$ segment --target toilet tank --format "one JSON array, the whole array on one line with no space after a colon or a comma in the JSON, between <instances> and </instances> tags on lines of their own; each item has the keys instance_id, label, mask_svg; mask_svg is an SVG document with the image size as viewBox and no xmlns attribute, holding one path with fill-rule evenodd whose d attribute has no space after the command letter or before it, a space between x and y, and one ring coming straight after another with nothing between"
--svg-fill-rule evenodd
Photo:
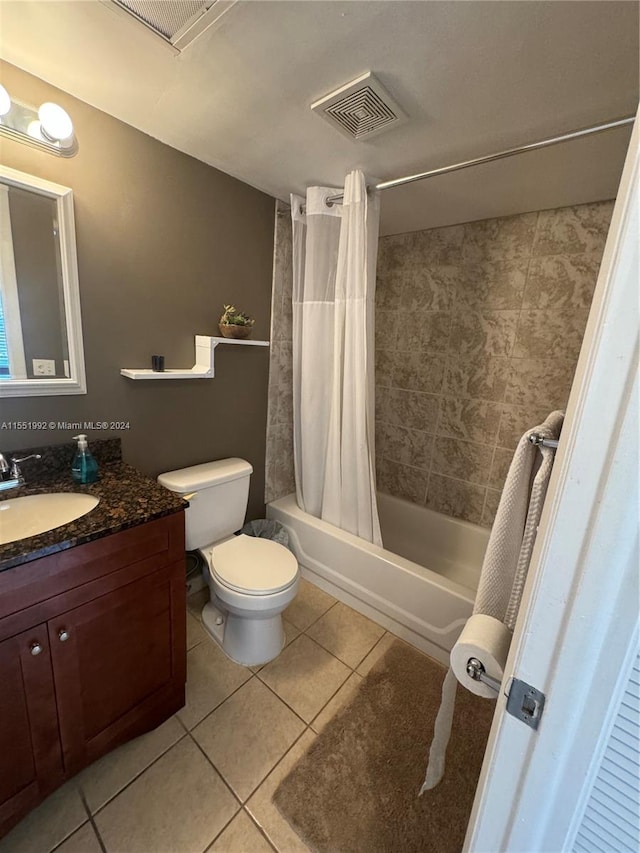
<instances>
[{"instance_id":1,"label":"toilet tank","mask_svg":"<svg viewBox=\"0 0 640 853\"><path fill-rule=\"evenodd\" d=\"M158 476L158 482L171 491L184 496L190 501L185 513L186 550L194 550L219 541L231 535L242 527L245 518L252 465L241 458L228 458L167 472Z\"/></svg>"}]
</instances>

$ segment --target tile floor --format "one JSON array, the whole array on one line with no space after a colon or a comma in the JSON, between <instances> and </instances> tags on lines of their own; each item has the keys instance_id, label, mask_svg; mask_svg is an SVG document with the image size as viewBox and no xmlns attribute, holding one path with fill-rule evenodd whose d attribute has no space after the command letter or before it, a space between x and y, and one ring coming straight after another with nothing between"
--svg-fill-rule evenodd
<instances>
[{"instance_id":1,"label":"tile floor","mask_svg":"<svg viewBox=\"0 0 640 853\"><path fill-rule=\"evenodd\" d=\"M246 668L231 662L205 633L198 618L208 591L197 593L188 600L188 671L185 707L157 729L125 745L90 766L47 799L0 842L0 853L179 853L260 853L274 850L291 853L308 849L270 801L274 790L336 712L351 698L362 678L386 650L393 637L376 624L303 579L298 596L284 614L287 644L279 658L262 667Z\"/></svg>"}]
</instances>

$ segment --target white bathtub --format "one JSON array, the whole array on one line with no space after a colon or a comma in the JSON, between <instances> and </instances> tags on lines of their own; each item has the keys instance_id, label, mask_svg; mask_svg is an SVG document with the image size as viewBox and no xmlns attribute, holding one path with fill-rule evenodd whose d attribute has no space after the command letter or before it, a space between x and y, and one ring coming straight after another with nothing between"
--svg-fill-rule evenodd
<instances>
[{"instance_id":1,"label":"white bathtub","mask_svg":"<svg viewBox=\"0 0 640 853\"><path fill-rule=\"evenodd\" d=\"M300 510L293 494L267 505L267 516L281 522L288 530L292 547L302 568L302 574L317 585L442 662L448 663L448 654L471 612L481 566L490 531L475 525L454 519L380 492L377 502L385 548L380 548Z\"/></svg>"}]
</instances>

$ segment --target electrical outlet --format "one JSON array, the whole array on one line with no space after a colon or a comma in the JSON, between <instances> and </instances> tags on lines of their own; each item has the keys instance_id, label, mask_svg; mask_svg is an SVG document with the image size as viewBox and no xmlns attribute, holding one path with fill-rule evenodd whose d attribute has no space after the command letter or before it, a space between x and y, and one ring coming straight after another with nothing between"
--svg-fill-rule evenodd
<instances>
[{"instance_id":1,"label":"electrical outlet","mask_svg":"<svg viewBox=\"0 0 640 853\"><path fill-rule=\"evenodd\" d=\"M55 360L51 359L33 359L32 361L33 369L34 376L55 376L56 373Z\"/></svg>"}]
</instances>

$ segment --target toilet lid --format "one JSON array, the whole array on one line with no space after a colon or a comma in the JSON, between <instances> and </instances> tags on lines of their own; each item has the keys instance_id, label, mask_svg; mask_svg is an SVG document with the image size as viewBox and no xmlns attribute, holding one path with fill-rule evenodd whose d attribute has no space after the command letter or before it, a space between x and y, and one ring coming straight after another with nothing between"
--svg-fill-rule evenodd
<instances>
[{"instance_id":1,"label":"toilet lid","mask_svg":"<svg viewBox=\"0 0 640 853\"><path fill-rule=\"evenodd\" d=\"M230 588L246 594L263 595L277 592L291 585L295 579L298 571L298 564L294 555L285 546L270 540L240 534L213 548L211 552L211 570L221 583Z\"/></svg>"}]
</instances>

